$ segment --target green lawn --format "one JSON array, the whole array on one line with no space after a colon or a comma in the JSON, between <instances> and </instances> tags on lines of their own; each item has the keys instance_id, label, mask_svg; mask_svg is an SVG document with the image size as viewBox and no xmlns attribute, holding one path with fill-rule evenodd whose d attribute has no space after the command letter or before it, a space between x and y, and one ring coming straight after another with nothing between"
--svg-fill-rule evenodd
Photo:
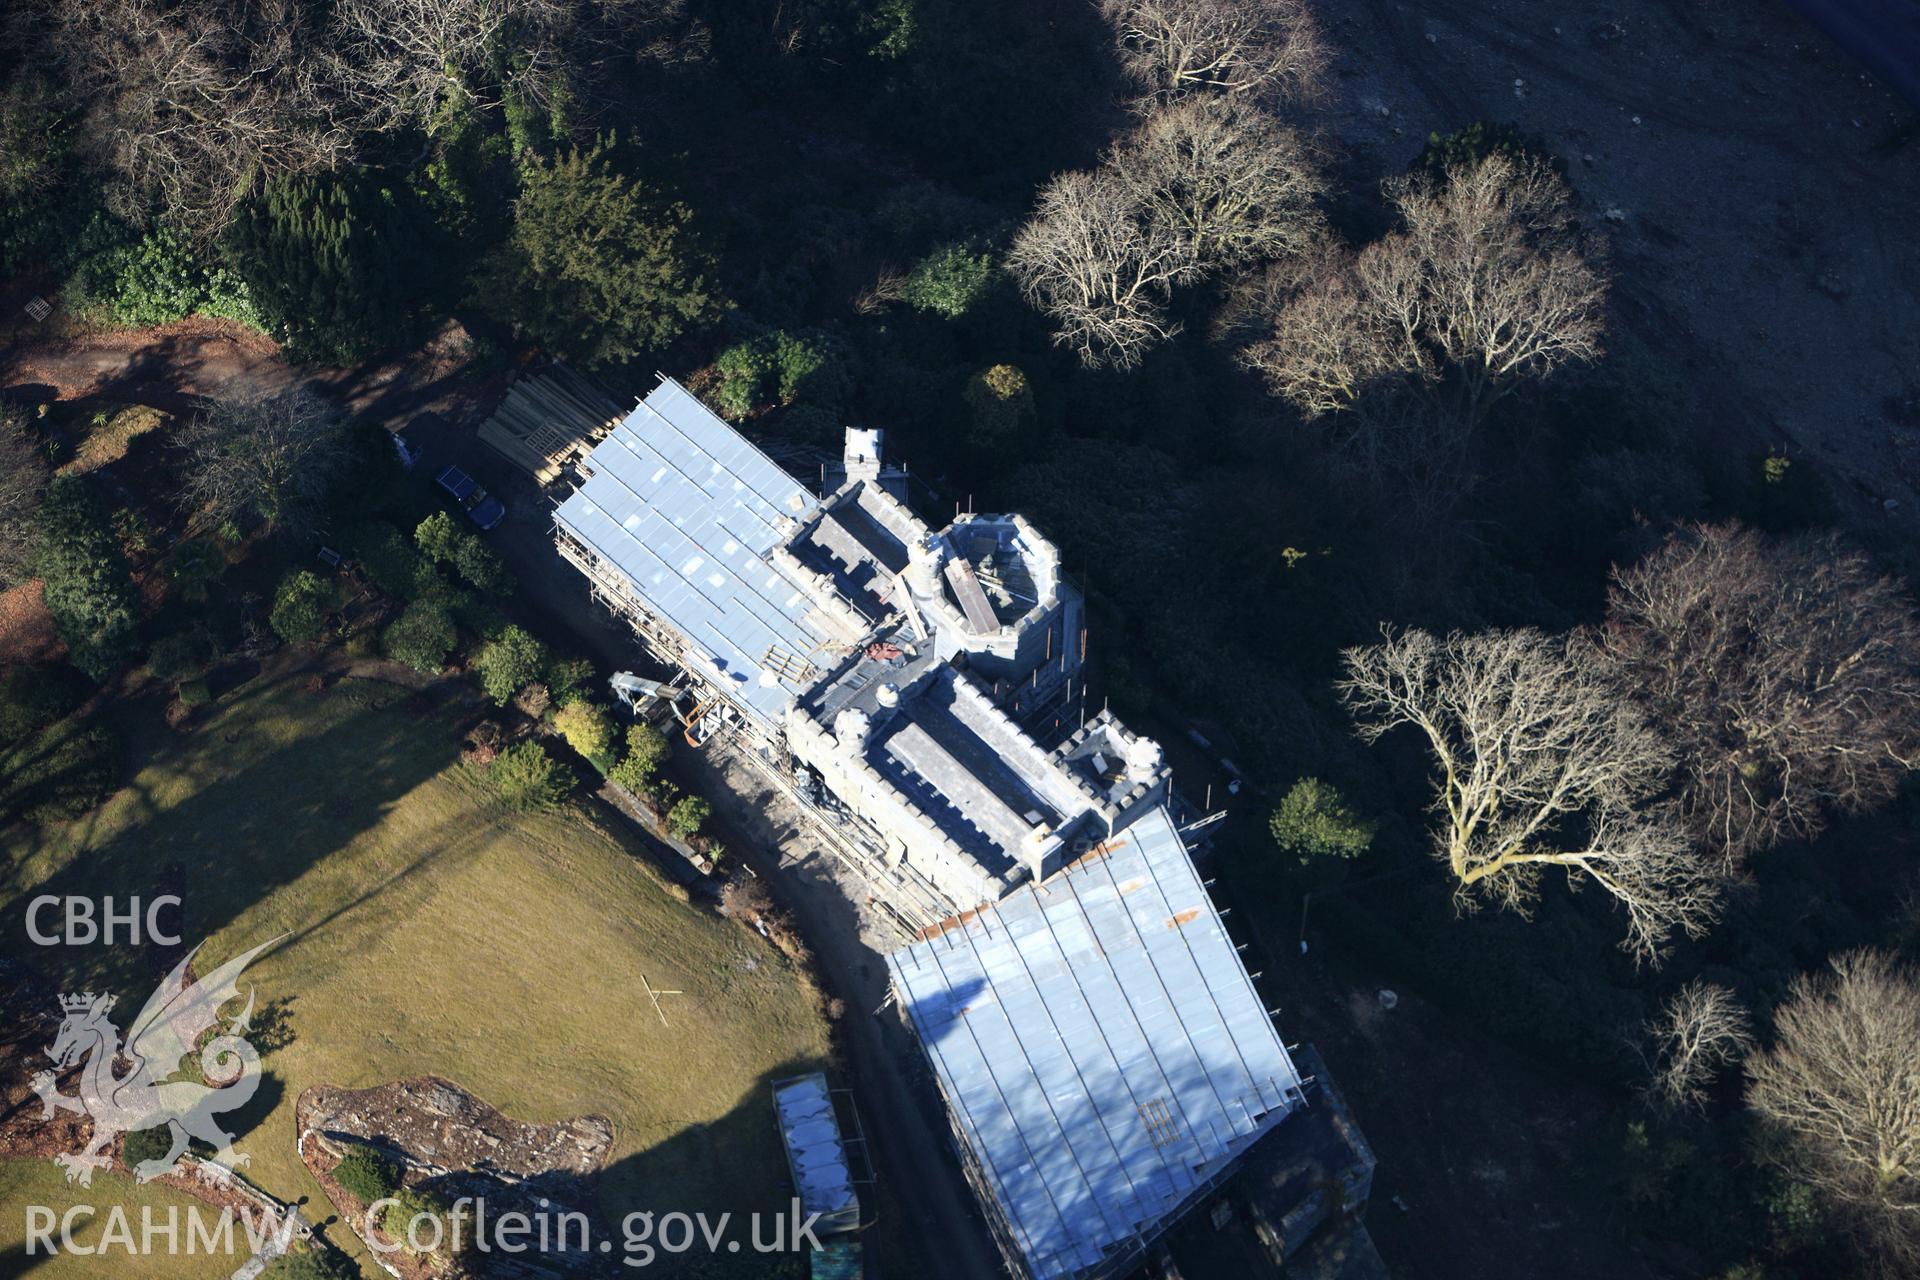
<instances>
[{"instance_id":1,"label":"green lawn","mask_svg":"<svg viewBox=\"0 0 1920 1280\"><path fill-rule=\"evenodd\" d=\"M190 736L160 741L128 787L90 818L45 834L18 828L0 838L9 877L0 905L5 942L65 988L113 989L129 1017L153 986L148 960L134 947L27 948L22 905L37 892L152 895L178 863L189 945L203 937L215 962L283 933L288 940L247 971L262 1006L284 1002L292 1041L265 1054L263 1083L237 1147L252 1156L251 1176L276 1195L319 1195L295 1156L294 1099L312 1083L364 1087L427 1071L451 1078L518 1119L540 1122L593 1111L613 1119L617 1146L599 1200L613 1217L635 1209L739 1211L783 1207L790 1192L764 1081L826 1057L828 1030L810 982L754 934L675 899L614 832L580 811L521 817L494 812L457 762L455 736L447 720L378 704L394 696L386 686L349 681L316 698L302 690L303 677L261 678L232 693ZM663 1028L640 983L643 972L657 988L676 988Z\"/></svg>"}]
</instances>

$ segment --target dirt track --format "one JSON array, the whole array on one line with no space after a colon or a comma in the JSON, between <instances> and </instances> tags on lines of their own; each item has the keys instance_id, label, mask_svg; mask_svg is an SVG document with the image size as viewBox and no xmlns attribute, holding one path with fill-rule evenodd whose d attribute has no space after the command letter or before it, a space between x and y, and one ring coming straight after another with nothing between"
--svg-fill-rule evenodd
<instances>
[{"instance_id":1,"label":"dirt track","mask_svg":"<svg viewBox=\"0 0 1920 1280\"><path fill-rule=\"evenodd\" d=\"M459 412L486 392L486 384L454 381L465 363L464 332L449 321L418 350L380 366L351 370L288 366L274 342L229 322L193 318L147 330L120 331L45 341L19 341L0 349L0 388L22 399L101 400L146 404L178 414L205 397L274 391L302 381L358 413L392 425L428 408Z\"/></svg>"}]
</instances>

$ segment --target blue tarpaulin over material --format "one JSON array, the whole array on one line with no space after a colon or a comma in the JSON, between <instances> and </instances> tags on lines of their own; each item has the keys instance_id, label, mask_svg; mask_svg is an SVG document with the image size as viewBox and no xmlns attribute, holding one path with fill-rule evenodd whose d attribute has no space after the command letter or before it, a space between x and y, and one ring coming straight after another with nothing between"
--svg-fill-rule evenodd
<instances>
[{"instance_id":1,"label":"blue tarpaulin over material","mask_svg":"<svg viewBox=\"0 0 1920 1280\"><path fill-rule=\"evenodd\" d=\"M1074 1277L1131 1250L1298 1103L1298 1076L1166 810L1157 808L1052 878L952 922L888 957L895 986L935 1069L957 1128L991 1190L998 1214L1035 1278Z\"/></svg>"},{"instance_id":2,"label":"blue tarpaulin over material","mask_svg":"<svg viewBox=\"0 0 1920 1280\"><path fill-rule=\"evenodd\" d=\"M860 1208L829 1085L823 1072L774 1082L773 1097L790 1168L803 1213L821 1218L820 1233L856 1228L860 1221Z\"/></svg>"},{"instance_id":3,"label":"blue tarpaulin over material","mask_svg":"<svg viewBox=\"0 0 1920 1280\"><path fill-rule=\"evenodd\" d=\"M808 620L811 602L763 558L780 539L775 523L782 517L801 520L818 506L810 493L676 382L667 378L584 461L589 477L557 510L556 521L625 576L649 608L685 636L705 658L706 673L738 701L770 720L778 716L791 691L761 679L767 654L775 648L802 660L826 634Z\"/></svg>"}]
</instances>

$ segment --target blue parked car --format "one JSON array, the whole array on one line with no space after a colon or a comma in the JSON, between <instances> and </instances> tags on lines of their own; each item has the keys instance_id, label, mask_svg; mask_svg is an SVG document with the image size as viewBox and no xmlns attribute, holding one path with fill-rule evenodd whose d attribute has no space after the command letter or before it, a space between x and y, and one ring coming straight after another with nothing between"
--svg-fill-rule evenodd
<instances>
[{"instance_id":1,"label":"blue parked car","mask_svg":"<svg viewBox=\"0 0 1920 1280\"><path fill-rule=\"evenodd\" d=\"M455 466L448 465L436 477L436 484L457 501L466 515L483 531L494 529L506 516L506 506L493 497L472 478Z\"/></svg>"}]
</instances>

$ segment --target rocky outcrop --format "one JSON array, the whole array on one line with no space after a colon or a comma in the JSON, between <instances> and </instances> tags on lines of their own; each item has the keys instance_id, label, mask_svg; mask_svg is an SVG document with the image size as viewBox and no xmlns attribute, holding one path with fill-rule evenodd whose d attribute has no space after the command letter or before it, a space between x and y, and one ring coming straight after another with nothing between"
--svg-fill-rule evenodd
<instances>
[{"instance_id":1,"label":"rocky outcrop","mask_svg":"<svg viewBox=\"0 0 1920 1280\"><path fill-rule=\"evenodd\" d=\"M612 1124L603 1116L587 1115L548 1125L520 1123L449 1081L428 1075L360 1091L319 1085L302 1092L295 1113L302 1133L311 1131L324 1146L351 1140L370 1144L428 1178L464 1171L480 1172L508 1184L546 1175L583 1179L600 1168L612 1147Z\"/></svg>"}]
</instances>

